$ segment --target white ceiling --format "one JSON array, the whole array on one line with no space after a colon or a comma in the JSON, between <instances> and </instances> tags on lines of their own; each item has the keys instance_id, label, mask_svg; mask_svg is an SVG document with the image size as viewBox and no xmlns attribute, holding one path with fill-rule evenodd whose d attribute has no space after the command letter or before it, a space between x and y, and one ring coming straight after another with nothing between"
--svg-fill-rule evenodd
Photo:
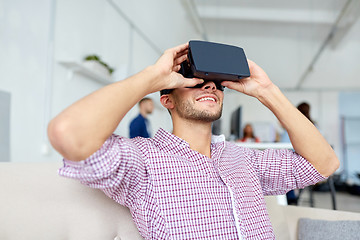
<instances>
[{"instance_id":1,"label":"white ceiling","mask_svg":"<svg viewBox=\"0 0 360 240\"><path fill-rule=\"evenodd\" d=\"M360 9L360 0L304 0L300 1L290 0L179 0L197 32L206 40L231 44L243 47L248 57L262 66L276 84L282 88L287 89L351 90L360 89L360 25L359 21Z\"/></svg>"}]
</instances>

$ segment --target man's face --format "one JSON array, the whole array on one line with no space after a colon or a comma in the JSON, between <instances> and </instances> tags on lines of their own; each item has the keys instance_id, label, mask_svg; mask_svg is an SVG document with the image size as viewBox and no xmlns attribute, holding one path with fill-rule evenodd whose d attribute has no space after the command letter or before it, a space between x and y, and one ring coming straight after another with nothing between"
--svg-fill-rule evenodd
<instances>
[{"instance_id":1,"label":"man's face","mask_svg":"<svg viewBox=\"0 0 360 240\"><path fill-rule=\"evenodd\" d=\"M175 110L180 117L185 119L202 121L207 122L212 122L220 118L222 114L223 99L224 95L223 91L217 89L213 81L209 81L204 84L201 88L183 88L175 89L172 93L174 101L175 106Z\"/></svg>"},{"instance_id":2,"label":"man's face","mask_svg":"<svg viewBox=\"0 0 360 240\"><path fill-rule=\"evenodd\" d=\"M151 114L153 112L154 106L153 101L151 100L147 100L143 102L144 108L147 114Z\"/></svg>"}]
</instances>

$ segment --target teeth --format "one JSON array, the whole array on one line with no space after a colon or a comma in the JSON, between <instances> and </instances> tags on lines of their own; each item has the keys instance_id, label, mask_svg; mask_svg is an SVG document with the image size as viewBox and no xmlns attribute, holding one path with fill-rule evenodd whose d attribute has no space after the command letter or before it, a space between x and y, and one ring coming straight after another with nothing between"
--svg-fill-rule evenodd
<instances>
[{"instance_id":1,"label":"teeth","mask_svg":"<svg viewBox=\"0 0 360 240\"><path fill-rule=\"evenodd\" d=\"M214 101L215 103L215 99L208 97L204 97L206 98L202 98L198 101L202 102L200 101L205 101L209 100L210 101Z\"/></svg>"}]
</instances>

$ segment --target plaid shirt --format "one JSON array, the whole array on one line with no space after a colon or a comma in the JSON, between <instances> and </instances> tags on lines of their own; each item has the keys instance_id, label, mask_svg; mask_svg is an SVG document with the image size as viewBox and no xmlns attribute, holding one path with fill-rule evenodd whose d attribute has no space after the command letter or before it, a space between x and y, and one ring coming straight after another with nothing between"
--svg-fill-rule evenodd
<instances>
[{"instance_id":1,"label":"plaid shirt","mask_svg":"<svg viewBox=\"0 0 360 240\"><path fill-rule=\"evenodd\" d=\"M130 139L112 135L97 152L84 161L78 162L64 160L64 166L59 171L60 175L77 179L88 186L101 189L104 193L117 202L129 208L141 235L146 239L275 239L263 196L284 194L291 189L302 188L325 179L315 169L312 165L299 155L289 150L266 150L262 151L240 147L225 141L223 136L213 136L211 147L211 159L192 150L187 142L160 128L154 138L139 138Z\"/></svg>"}]
</instances>

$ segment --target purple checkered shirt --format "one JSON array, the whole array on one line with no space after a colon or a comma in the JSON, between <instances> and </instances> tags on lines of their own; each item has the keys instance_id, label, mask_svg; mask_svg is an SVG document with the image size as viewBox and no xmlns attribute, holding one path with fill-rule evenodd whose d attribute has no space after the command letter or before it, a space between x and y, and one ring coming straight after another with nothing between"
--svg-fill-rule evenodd
<instances>
[{"instance_id":1,"label":"purple checkered shirt","mask_svg":"<svg viewBox=\"0 0 360 240\"><path fill-rule=\"evenodd\" d=\"M139 138L130 139L114 135L109 138L100 149L87 159L80 162L74 162L64 159L64 166L59 171L60 175L72 178L79 179L82 183L94 188L98 188L115 201L129 208L140 233L146 239L275 239L263 196L284 194L291 189L305 187L325 179L315 169L312 165L299 155L289 150L266 150L262 151L240 147L225 141L223 136L213 136L211 146L211 159L192 150L187 142L160 128L153 139Z\"/></svg>"}]
</instances>

